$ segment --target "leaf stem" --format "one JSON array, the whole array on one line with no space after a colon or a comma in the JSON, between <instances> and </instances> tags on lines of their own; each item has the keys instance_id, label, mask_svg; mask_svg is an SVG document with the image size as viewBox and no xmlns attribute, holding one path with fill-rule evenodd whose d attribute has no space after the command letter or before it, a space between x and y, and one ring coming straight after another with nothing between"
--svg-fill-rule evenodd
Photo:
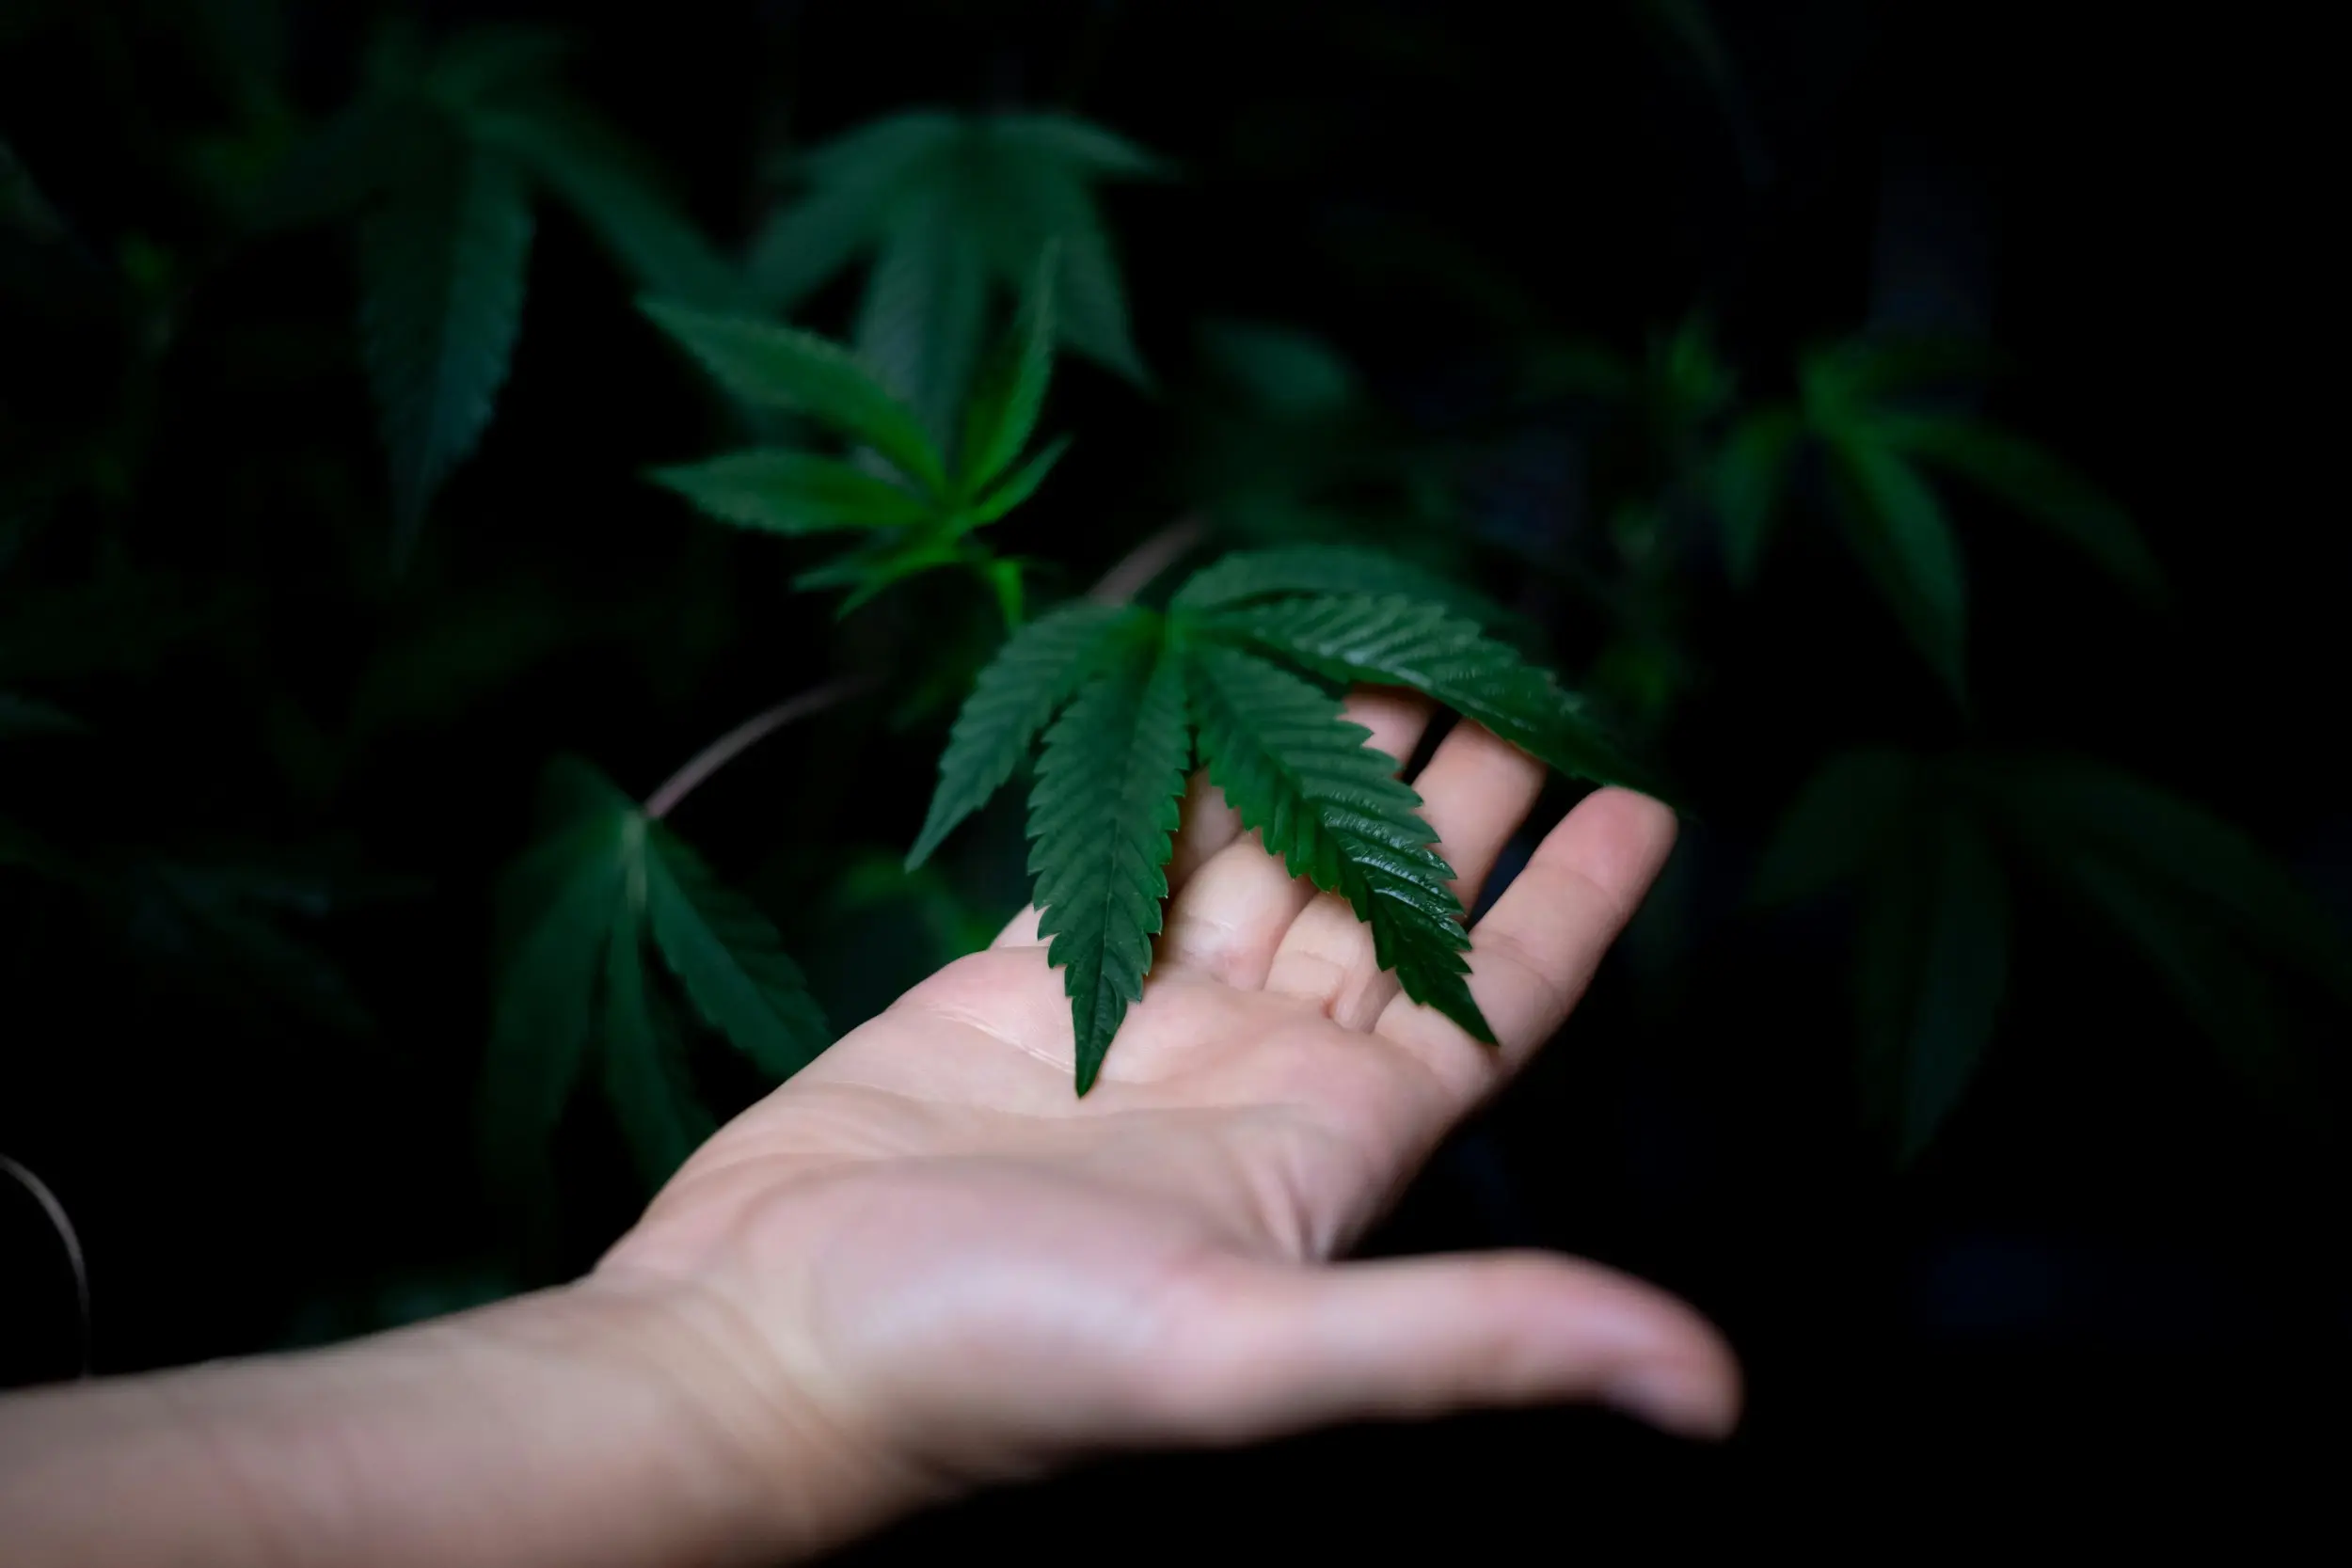
<instances>
[{"instance_id":1,"label":"leaf stem","mask_svg":"<svg viewBox=\"0 0 2352 1568\"><path fill-rule=\"evenodd\" d=\"M0 1169L18 1182L40 1206L57 1235L72 1276L78 1315L79 1376L86 1379L92 1374L91 1353L92 1324L90 1290L86 1261L75 1227L64 1206L48 1186L27 1167L5 1154L0 1154Z\"/></svg>"},{"instance_id":2,"label":"leaf stem","mask_svg":"<svg viewBox=\"0 0 2352 1568\"><path fill-rule=\"evenodd\" d=\"M785 700L722 735L690 759L646 799L643 813L650 819L660 820L676 808L684 799L709 777L750 748L788 724L824 711L873 687L877 678L869 673L829 683Z\"/></svg>"},{"instance_id":3,"label":"leaf stem","mask_svg":"<svg viewBox=\"0 0 2352 1568\"><path fill-rule=\"evenodd\" d=\"M794 696L739 724L697 752L647 798L643 809L646 817L660 821L675 809L687 796L737 756L785 726L828 709L875 686L879 677L870 673L826 684ZM1089 592L1090 597L1104 603L1124 604L1196 545L1206 531L1206 519L1198 514L1182 516L1146 538L1110 568Z\"/></svg>"},{"instance_id":4,"label":"leaf stem","mask_svg":"<svg viewBox=\"0 0 2352 1568\"><path fill-rule=\"evenodd\" d=\"M1198 544L1206 531L1207 519L1198 513L1183 515L1144 539L1124 557L1115 563L1089 592L1089 597L1100 603L1124 604Z\"/></svg>"}]
</instances>

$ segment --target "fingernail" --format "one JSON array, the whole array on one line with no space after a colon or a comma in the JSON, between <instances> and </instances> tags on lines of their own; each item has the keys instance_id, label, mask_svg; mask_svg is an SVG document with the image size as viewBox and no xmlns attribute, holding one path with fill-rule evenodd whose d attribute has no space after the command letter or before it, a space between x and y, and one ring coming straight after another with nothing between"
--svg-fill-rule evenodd
<instances>
[{"instance_id":1,"label":"fingernail","mask_svg":"<svg viewBox=\"0 0 2352 1568\"><path fill-rule=\"evenodd\" d=\"M1698 1369L1677 1363L1654 1363L1631 1368L1613 1379L1602 1391L1603 1403L1678 1436L1714 1440L1728 1436L1736 1422L1738 1414L1713 1381Z\"/></svg>"}]
</instances>

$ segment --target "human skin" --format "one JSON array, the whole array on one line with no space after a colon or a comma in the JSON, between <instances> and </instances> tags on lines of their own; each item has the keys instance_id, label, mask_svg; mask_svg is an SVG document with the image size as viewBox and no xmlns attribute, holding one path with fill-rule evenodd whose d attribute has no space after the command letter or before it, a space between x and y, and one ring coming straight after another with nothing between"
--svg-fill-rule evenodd
<instances>
[{"instance_id":1,"label":"human skin","mask_svg":"<svg viewBox=\"0 0 2352 1568\"><path fill-rule=\"evenodd\" d=\"M699 1149L586 1279L342 1348L19 1394L0 1401L0 1537L10 1563L634 1565L798 1560L959 1494L1117 1449L1245 1443L1344 1419L1424 1417L1464 1408L1600 1400L1684 1435L1721 1436L1737 1418L1739 1373L1721 1337L1673 1297L1598 1266L1535 1251L1334 1263L1392 1201L1441 1139L1555 1034L1672 847L1673 816L1655 801L1617 789L1590 795L1549 834L1473 931L1471 988L1502 1044L1489 1048L1400 994L1346 903L1293 879L1198 779L1169 871L1175 889L1152 975L1089 1096L1073 1096L1069 1004L1027 911L986 951L948 964ZM1450 733L1415 784L1467 905L1538 796L1541 765L1467 722ZM1420 700L1386 690L1356 692L1349 712L1391 755L1410 755L1429 714Z\"/></svg>"}]
</instances>

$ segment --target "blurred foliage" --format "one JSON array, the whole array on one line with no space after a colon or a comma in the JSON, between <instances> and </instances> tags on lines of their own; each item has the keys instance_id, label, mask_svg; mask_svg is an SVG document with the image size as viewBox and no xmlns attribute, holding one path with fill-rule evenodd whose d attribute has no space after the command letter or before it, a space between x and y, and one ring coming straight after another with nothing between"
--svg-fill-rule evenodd
<instances>
[{"instance_id":1,"label":"blurred foliage","mask_svg":"<svg viewBox=\"0 0 2352 1568\"><path fill-rule=\"evenodd\" d=\"M1021 812L980 802L1026 767L1024 743L973 774L957 841L908 871L952 704L1025 625L1107 570L1146 599L1199 537L1246 553L1188 578L1190 603L1269 572L1299 594L1409 594L1580 675L1587 712L1653 759L1698 829L1635 935L1648 1020L1695 1020L1726 956L1800 945L1746 1008L1805 1017L1838 967L1851 994L1854 1122L1903 1157L1965 1134L1970 1096L2036 1093L2022 1010L2087 952L2132 954L2282 1126L2332 1127L2351 962L2340 923L2278 859L2279 832L2234 828L2195 799L2262 757L2212 746L2162 689L2118 696L2154 737L2123 747L2122 717L2062 756L2034 693L2138 663L2200 586L2181 544L2133 515L2162 484L2059 457L2073 428L1994 347L1886 321L1861 266L1791 265L1774 203L1837 161L1755 84L1732 17L1680 1L1597 8L1577 61L1477 40L1497 15L1215 16L1226 80L1155 97L1136 58L1211 47L1132 8L1098 7L1074 32L1017 8L745 8L703 30L582 21L574 39L508 18L530 8L54 1L8 8L0 40L0 878L13 1022L0 1058L0 1142L159 1249L230 1211L253 1289L182 1341L153 1323L126 1358L390 1322L581 1264L699 1133L933 965L987 940L1028 889ZM1655 71L1705 129L1629 143L1584 100ZM730 731L788 692L848 680L856 694ZM919 62L876 46L918 23L940 39ZM271 1227L326 1236L316 1259L287 1263ZM1843 258L1862 230L1821 222L1805 243ZM1793 1083L1828 1047L1774 1038ZM1557 241L1559 208L1614 215ZM201 1174L151 1191L141 1159ZM2057 653L2077 622L2107 646ZM2090 1040L2125 1074L2135 1043ZM793 587L844 589L832 616Z\"/></svg>"},{"instance_id":2,"label":"blurred foliage","mask_svg":"<svg viewBox=\"0 0 2352 1568\"><path fill-rule=\"evenodd\" d=\"M1090 187L1097 181L1158 177L1168 172L1158 160L1100 126L1066 115L1028 113L976 116L924 110L876 120L789 159L787 171L805 191L775 213L753 242L746 264L754 297L769 311L790 312L837 272L865 257L872 263L856 312L853 347L895 392L909 400L937 440L946 445L977 363L992 284L1015 293L1030 286L1038 258L1051 244L1057 253L1058 338L1073 349L1139 383L1148 377L1131 337L1123 284Z\"/></svg>"},{"instance_id":3,"label":"blurred foliage","mask_svg":"<svg viewBox=\"0 0 2352 1568\"><path fill-rule=\"evenodd\" d=\"M523 1190L543 1168L547 1148L582 1073L593 1065L648 1186L659 1185L715 1127L693 1081L675 1011L658 991L644 959L648 940L700 1018L771 1082L787 1077L830 1044L831 1033L773 927L751 904L720 883L697 854L584 763L560 758L548 770L542 838L505 873L506 963L485 1057L482 1131L486 1162Z\"/></svg>"},{"instance_id":4,"label":"blurred foliage","mask_svg":"<svg viewBox=\"0 0 2352 1568\"><path fill-rule=\"evenodd\" d=\"M879 477L841 460L787 449L759 448L658 471L654 477L723 522L787 535L847 531L871 542L793 579L796 588L848 587L840 612L846 614L889 586L930 568L964 564L994 589L1009 629L1024 618L1021 562L999 557L971 536L1028 499L1062 456L1066 438L1025 457L1050 382L1056 331L1057 243L1049 240L1041 254L1022 311L958 412L960 432L951 454L926 434L919 417L851 353L820 339L747 319L709 316L672 306L651 306L656 318L724 386L748 402L799 412L846 438L862 442L890 477Z\"/></svg>"}]
</instances>

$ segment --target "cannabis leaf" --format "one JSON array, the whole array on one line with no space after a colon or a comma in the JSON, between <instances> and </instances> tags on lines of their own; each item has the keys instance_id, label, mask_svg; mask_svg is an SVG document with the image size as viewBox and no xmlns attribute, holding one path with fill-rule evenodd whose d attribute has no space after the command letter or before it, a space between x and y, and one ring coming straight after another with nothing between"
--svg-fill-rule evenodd
<instances>
[{"instance_id":1,"label":"cannabis leaf","mask_svg":"<svg viewBox=\"0 0 2352 1568\"><path fill-rule=\"evenodd\" d=\"M362 347L389 458L398 549L405 556L439 485L482 439L513 356L525 294L534 188L549 194L583 222L637 284L675 299L723 309L746 298L739 273L670 203L636 150L563 90L552 73L564 50L559 37L536 29L487 26L461 32L429 54L392 34L377 43L367 90L281 166L249 214L257 227L278 228L358 216Z\"/></svg>"},{"instance_id":2,"label":"cannabis leaf","mask_svg":"<svg viewBox=\"0 0 2352 1568\"><path fill-rule=\"evenodd\" d=\"M1028 831L1041 936L1050 937L1049 962L1065 970L1076 1039L1076 1083L1081 1095L1091 1086L1129 1004L1139 999L1168 887L1165 870L1178 821L1188 752L1182 657L1164 641L1097 675L1082 689L1046 737L1030 802Z\"/></svg>"},{"instance_id":3,"label":"cannabis leaf","mask_svg":"<svg viewBox=\"0 0 2352 1568\"><path fill-rule=\"evenodd\" d=\"M785 449L755 449L655 470L649 476L723 522L777 533L850 532L864 535L864 545L800 575L799 588L847 587L842 614L915 572L963 564L990 581L1003 602L1009 626L1020 620L1019 564L996 556L972 535L1029 499L1067 447L1060 440L1026 455L1052 376L1056 259L1051 246L1035 263L1030 292L971 392L951 460L908 404L885 387L872 367L848 349L812 334L748 318L714 314L661 301L647 301L646 312L733 394L748 402L794 411L873 454L891 475L883 478L847 459Z\"/></svg>"},{"instance_id":4,"label":"cannabis leaf","mask_svg":"<svg viewBox=\"0 0 2352 1568\"><path fill-rule=\"evenodd\" d=\"M1919 410L1918 394L1979 376L1988 356L1966 344L1850 341L1813 351L1800 363L1800 399L1756 406L1734 420L1712 459L1711 476L1726 568L1742 587L1754 582L1803 451L1820 454L1831 501L1850 545L1913 643L1955 694L1963 690L1968 593L1963 554L1937 480L1958 480L2041 525L2134 592L2151 600L2162 594L2162 574L2126 513L2077 472L2037 445L1978 418Z\"/></svg>"},{"instance_id":5,"label":"cannabis leaf","mask_svg":"<svg viewBox=\"0 0 2352 1568\"><path fill-rule=\"evenodd\" d=\"M405 556L430 499L451 469L471 451L486 426L519 329L532 215L513 166L496 155L461 149L391 192L362 224L360 256L362 285L361 346L391 459L398 554Z\"/></svg>"},{"instance_id":6,"label":"cannabis leaf","mask_svg":"<svg viewBox=\"0 0 2352 1568\"><path fill-rule=\"evenodd\" d=\"M1097 181L1158 176L1163 166L1122 139L1084 120L1041 113L966 117L921 110L863 126L801 155L789 167L805 187L798 199L780 210L755 242L747 270L762 309L787 312L862 256L874 259L856 316L854 346L943 444L951 434L979 356L990 289L1024 289L1041 251L1056 246L1056 286L1063 307L1051 333L1073 350L1138 382L1145 374L1130 336L1123 288L1090 186Z\"/></svg>"},{"instance_id":7,"label":"cannabis leaf","mask_svg":"<svg viewBox=\"0 0 2352 1568\"><path fill-rule=\"evenodd\" d=\"M1131 618L1116 607L1084 603L1062 608L1016 631L994 659L980 672L974 689L956 719L940 768L941 779L921 831L906 860L909 870L920 865L957 825L981 807L1009 777L1057 710L1098 667L1099 660L1132 627Z\"/></svg>"},{"instance_id":8,"label":"cannabis leaf","mask_svg":"<svg viewBox=\"0 0 2352 1568\"><path fill-rule=\"evenodd\" d=\"M551 767L545 785L542 835L503 878L501 899L506 953L482 1083L481 1123L486 1162L512 1182L528 1185L592 1058L627 1139L648 1183L658 1185L713 1127L695 1092L676 1019L646 972L649 943L703 1022L767 1075L780 1081L811 1060L829 1041L829 1030L771 925L744 897L724 886L693 850L584 763L564 758Z\"/></svg>"},{"instance_id":9,"label":"cannabis leaf","mask_svg":"<svg viewBox=\"0 0 2352 1568\"><path fill-rule=\"evenodd\" d=\"M1368 745L1369 730L1343 720L1337 696L1250 654L1212 645L1200 648L1190 662L1202 752L1224 798L1291 871L1345 897L1373 933L1378 964L1396 973L1407 993L1457 1020L1478 1038L1494 1043L1462 977L1468 971L1462 908L1447 887L1454 872L1429 847L1430 832L1416 813L1420 798L1394 777L1394 761Z\"/></svg>"},{"instance_id":10,"label":"cannabis leaf","mask_svg":"<svg viewBox=\"0 0 2352 1568\"><path fill-rule=\"evenodd\" d=\"M929 815L908 861L914 866L1009 778L1041 730L1045 735L1029 816L1036 906L1072 1003L1079 1094L1090 1088L1129 1004L1140 996L1167 889L1165 871L1188 759L1196 755L1243 820L1295 874L1344 897L1372 929L1376 957L1412 1001L1435 1007L1482 1041L1495 1037L1468 990L1464 911L1398 761L1366 745L1371 732L1343 720L1339 690L1357 680L1414 686L1570 773L1611 782L1632 774L1576 701L1542 671L1447 608L1397 593L1323 592L1412 586L1411 570L1365 552L1289 551L1230 558L1200 572L1175 594L1167 611L1087 604L1057 610L1012 637L981 673L952 730Z\"/></svg>"},{"instance_id":11,"label":"cannabis leaf","mask_svg":"<svg viewBox=\"0 0 2352 1568\"><path fill-rule=\"evenodd\" d=\"M1550 674L1446 608L1394 595L1346 594L1287 600L1233 610L1216 623L1239 632L1260 647L1336 681L1411 686L1472 719L1563 772L1598 782L1646 787L1645 778L1584 715L1581 701L1560 689Z\"/></svg>"},{"instance_id":12,"label":"cannabis leaf","mask_svg":"<svg viewBox=\"0 0 2352 1568\"><path fill-rule=\"evenodd\" d=\"M2101 766L2058 757L1960 755L1940 760L1874 750L1832 757L1797 795L1758 868L1754 895L1762 904L1798 903L1843 887L1854 893L1854 992L1864 1100L1903 1159L1921 1152L1964 1093L1994 1037L2010 968L2012 889L2030 880L2123 939L2258 1090L2278 1098L2298 1071L2273 1022L2272 974L2295 974L2339 1010L2352 1011L2352 946L2292 878L2236 830L2147 781Z\"/></svg>"}]
</instances>

